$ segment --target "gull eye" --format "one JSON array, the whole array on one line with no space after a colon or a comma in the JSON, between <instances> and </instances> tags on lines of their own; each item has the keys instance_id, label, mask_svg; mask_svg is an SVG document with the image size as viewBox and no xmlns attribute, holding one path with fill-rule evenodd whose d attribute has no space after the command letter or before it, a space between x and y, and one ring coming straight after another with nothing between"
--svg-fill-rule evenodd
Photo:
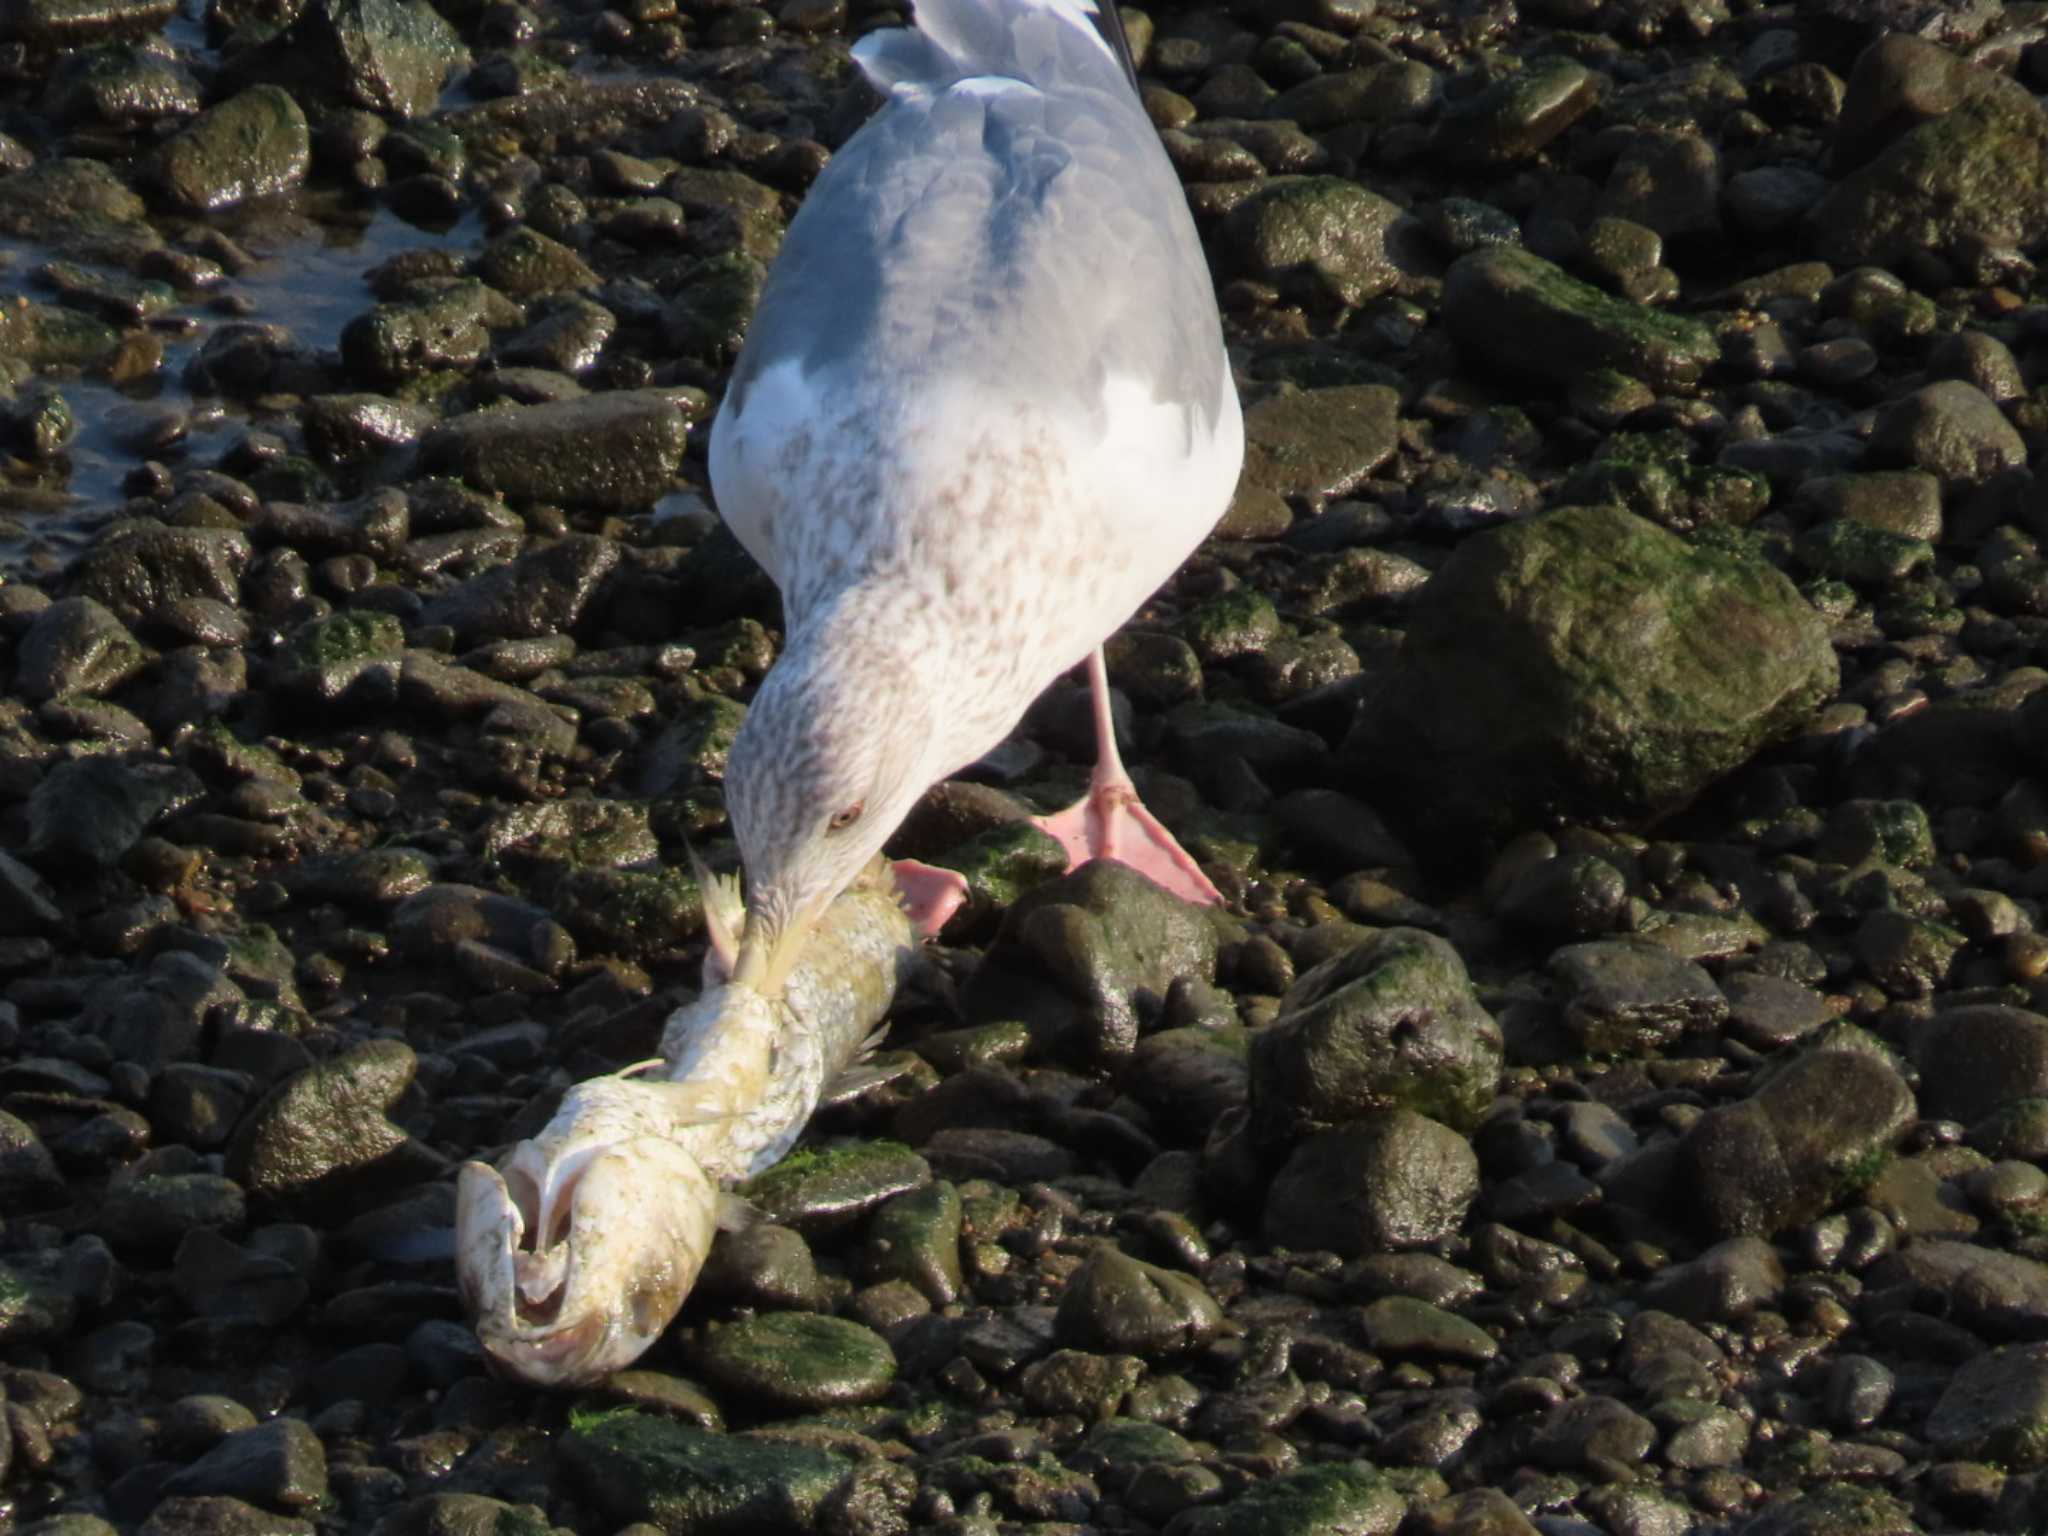
<instances>
[{"instance_id":1,"label":"gull eye","mask_svg":"<svg viewBox=\"0 0 2048 1536\"><path fill-rule=\"evenodd\" d=\"M831 817L828 824L828 830L834 832L841 831L857 822L864 812L864 801L855 803L838 812Z\"/></svg>"}]
</instances>

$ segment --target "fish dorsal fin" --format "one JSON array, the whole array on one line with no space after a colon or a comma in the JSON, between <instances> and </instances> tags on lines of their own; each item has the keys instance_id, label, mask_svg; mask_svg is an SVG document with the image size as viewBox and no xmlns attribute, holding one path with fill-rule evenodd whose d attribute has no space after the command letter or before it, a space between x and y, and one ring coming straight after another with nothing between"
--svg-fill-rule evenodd
<instances>
[{"instance_id":1,"label":"fish dorsal fin","mask_svg":"<svg viewBox=\"0 0 2048 1536\"><path fill-rule=\"evenodd\" d=\"M705 982L707 986L722 984L734 974L738 963L739 932L744 916L744 904L738 876L713 874L691 844L685 843L695 881L700 892L710 946ZM718 975L709 974L712 966L717 967Z\"/></svg>"},{"instance_id":2,"label":"fish dorsal fin","mask_svg":"<svg viewBox=\"0 0 2048 1536\"><path fill-rule=\"evenodd\" d=\"M768 1220L766 1213L749 1200L733 1191L720 1191L718 1198L716 1224L721 1231L740 1232Z\"/></svg>"}]
</instances>

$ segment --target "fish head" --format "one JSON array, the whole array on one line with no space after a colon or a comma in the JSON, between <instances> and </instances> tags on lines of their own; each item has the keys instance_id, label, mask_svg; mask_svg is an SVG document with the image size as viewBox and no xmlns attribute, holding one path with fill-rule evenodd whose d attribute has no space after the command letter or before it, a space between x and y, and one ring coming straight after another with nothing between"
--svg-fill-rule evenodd
<instances>
[{"instance_id":1,"label":"fish head","mask_svg":"<svg viewBox=\"0 0 2048 1536\"><path fill-rule=\"evenodd\" d=\"M698 1276L717 1230L719 1192L696 1158L671 1140L645 1136L548 1154L535 1141L522 1142L497 1168L471 1161L459 1173L456 1208L457 1283L488 1358L497 1372L543 1388L583 1386L631 1364L668 1328Z\"/></svg>"}]
</instances>

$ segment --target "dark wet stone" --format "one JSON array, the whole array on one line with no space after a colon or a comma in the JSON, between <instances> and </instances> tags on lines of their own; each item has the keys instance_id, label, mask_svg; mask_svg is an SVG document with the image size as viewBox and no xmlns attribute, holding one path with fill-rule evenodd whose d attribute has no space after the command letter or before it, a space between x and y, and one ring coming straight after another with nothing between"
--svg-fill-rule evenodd
<instances>
[{"instance_id":1,"label":"dark wet stone","mask_svg":"<svg viewBox=\"0 0 2048 1536\"><path fill-rule=\"evenodd\" d=\"M533 407L496 408L459 417L432 430L421 445L427 464L458 474L471 486L521 499L628 509L648 506L669 491L682 458L689 422L703 411L702 397L690 392L651 389L615 391Z\"/></svg>"},{"instance_id":2,"label":"dark wet stone","mask_svg":"<svg viewBox=\"0 0 2048 1536\"><path fill-rule=\"evenodd\" d=\"M931 1168L923 1157L896 1142L854 1141L819 1147L803 1147L740 1187L745 1197L771 1219L810 1234L829 1231L845 1225L892 1198L931 1184Z\"/></svg>"},{"instance_id":3,"label":"dark wet stone","mask_svg":"<svg viewBox=\"0 0 2048 1536\"><path fill-rule=\"evenodd\" d=\"M1731 1033L1756 1049L1773 1050L1804 1038L1836 1016L1838 1010L1819 992L1790 980L1762 972L1748 972L1727 976L1720 985L1729 1003L1728 1026Z\"/></svg>"},{"instance_id":4,"label":"dark wet stone","mask_svg":"<svg viewBox=\"0 0 2048 1536\"><path fill-rule=\"evenodd\" d=\"M247 537L238 531L166 527L146 524L131 527L96 542L72 570L71 585L75 593L98 601L123 622L135 626L154 623L175 604L196 596L233 605L240 600L240 579L253 554Z\"/></svg>"},{"instance_id":5,"label":"dark wet stone","mask_svg":"<svg viewBox=\"0 0 2048 1536\"><path fill-rule=\"evenodd\" d=\"M60 65L44 97L45 109L59 119L83 126L132 127L160 119L188 118L198 114L203 104L199 87L188 71L175 61L160 58L138 49L108 48L70 57ZM107 292L106 279L81 272L89 291ZM165 284L151 283L159 299L157 307L167 307L174 296ZM121 8L101 0L87 0L101 15ZM109 314L109 318L141 320L148 316L133 312Z\"/></svg>"},{"instance_id":6,"label":"dark wet stone","mask_svg":"<svg viewBox=\"0 0 2048 1536\"><path fill-rule=\"evenodd\" d=\"M113 1245L145 1251L168 1250L186 1233L197 1228L238 1230L247 1218L243 1188L233 1180L214 1174L193 1172L125 1178L110 1184L99 1209L98 1224Z\"/></svg>"},{"instance_id":7,"label":"dark wet stone","mask_svg":"<svg viewBox=\"0 0 2048 1536\"><path fill-rule=\"evenodd\" d=\"M1127 1091L1191 1139L1200 1139L1228 1111L1245 1103L1249 1093L1249 1069L1243 1032L1200 1027L1162 1030L1141 1038L1123 1079Z\"/></svg>"},{"instance_id":8,"label":"dark wet stone","mask_svg":"<svg viewBox=\"0 0 2048 1536\"><path fill-rule=\"evenodd\" d=\"M680 289L661 314L662 337L681 354L716 363L736 357L767 277L764 262L737 251L724 251L696 263Z\"/></svg>"},{"instance_id":9,"label":"dark wet stone","mask_svg":"<svg viewBox=\"0 0 2048 1536\"><path fill-rule=\"evenodd\" d=\"M178 1242L172 1268L172 1285L196 1316L227 1319L266 1328L277 1326L296 1314L310 1291L305 1276L295 1266L275 1254L237 1244L213 1230L202 1228L189 1232Z\"/></svg>"},{"instance_id":10,"label":"dark wet stone","mask_svg":"<svg viewBox=\"0 0 2048 1536\"><path fill-rule=\"evenodd\" d=\"M225 1144L250 1097L250 1083L246 1075L192 1063L170 1063L151 1082L149 1114L157 1139L209 1150Z\"/></svg>"},{"instance_id":11,"label":"dark wet stone","mask_svg":"<svg viewBox=\"0 0 2048 1536\"><path fill-rule=\"evenodd\" d=\"M205 788L189 770L158 763L131 763L115 757L95 756L75 759L55 766L38 785L29 802L27 855L44 868L106 870L115 866L155 822L199 800Z\"/></svg>"},{"instance_id":12,"label":"dark wet stone","mask_svg":"<svg viewBox=\"0 0 2048 1536\"><path fill-rule=\"evenodd\" d=\"M1490 246L1460 257L1446 274L1442 315L1445 326L1486 368L1570 382L1594 368L1613 368L1660 389L1691 385L1719 358L1719 346L1711 330L1700 323L1618 299L1573 278L1548 261L1518 248Z\"/></svg>"},{"instance_id":13,"label":"dark wet stone","mask_svg":"<svg viewBox=\"0 0 2048 1536\"><path fill-rule=\"evenodd\" d=\"M1943 1238L1929 1238L1914 1243L1883 1260L1866 1273L1866 1286L1881 1289L1905 1285L1923 1288L1928 1294L1940 1297L1947 1319L1991 1339L2048 1340L2048 1266L2022 1256Z\"/></svg>"},{"instance_id":14,"label":"dark wet stone","mask_svg":"<svg viewBox=\"0 0 2048 1536\"><path fill-rule=\"evenodd\" d=\"M1346 1124L1378 1111L1404 1108L1460 1127L1472 1124L1495 1092L1501 1061L1500 1029L1479 1004L1455 950L1442 939L1417 929L1388 928L1302 974L1284 997L1274 1026L1254 1035L1250 1059L1252 1126L1262 1142L1284 1143L1305 1130Z\"/></svg>"},{"instance_id":15,"label":"dark wet stone","mask_svg":"<svg viewBox=\"0 0 2048 1536\"><path fill-rule=\"evenodd\" d=\"M0 19L0 30L10 39L23 41L40 48L78 47L157 32L176 12L171 0L17 0Z\"/></svg>"},{"instance_id":16,"label":"dark wet stone","mask_svg":"<svg viewBox=\"0 0 2048 1536\"><path fill-rule=\"evenodd\" d=\"M808 1244L797 1231L770 1222L758 1221L741 1230L719 1234L698 1280L697 1291L707 1296L727 1299L748 1306L771 1309L825 1310L828 1295Z\"/></svg>"},{"instance_id":17,"label":"dark wet stone","mask_svg":"<svg viewBox=\"0 0 2048 1536\"><path fill-rule=\"evenodd\" d=\"M819 1509L848 1473L847 1461L804 1443L711 1433L665 1418L631 1413L604 1417L563 1435L561 1455L584 1495L616 1525L643 1520L674 1536L814 1536Z\"/></svg>"},{"instance_id":18,"label":"dark wet stone","mask_svg":"<svg viewBox=\"0 0 2048 1536\"><path fill-rule=\"evenodd\" d=\"M112 1298L116 1264L105 1243L96 1237L83 1237L61 1250L39 1250L0 1260L0 1345L53 1343L69 1334L83 1308L103 1306Z\"/></svg>"},{"instance_id":19,"label":"dark wet stone","mask_svg":"<svg viewBox=\"0 0 2048 1536\"><path fill-rule=\"evenodd\" d=\"M1921 1527L1914 1522L1907 1507L1884 1489L1837 1481L1792 1497L1772 1501L1743 1527L1743 1536L1918 1536Z\"/></svg>"},{"instance_id":20,"label":"dark wet stone","mask_svg":"<svg viewBox=\"0 0 2048 1536\"><path fill-rule=\"evenodd\" d=\"M1830 184L1824 175L1799 165L1768 165L1741 171L1728 178L1725 189L1726 211L1736 230L1751 236L1777 236L1795 227L1828 191Z\"/></svg>"},{"instance_id":21,"label":"dark wet stone","mask_svg":"<svg viewBox=\"0 0 2048 1536\"><path fill-rule=\"evenodd\" d=\"M1402 212L1396 205L1350 181L1332 177L1275 177L1232 210L1224 222L1221 237L1229 264L1240 273L1276 284L1286 296L1322 306L1357 307L1384 292L1398 279L1398 268L1388 249L1389 231Z\"/></svg>"},{"instance_id":22,"label":"dark wet stone","mask_svg":"<svg viewBox=\"0 0 2048 1536\"><path fill-rule=\"evenodd\" d=\"M234 78L275 80L307 96L408 119L427 115L435 109L442 86L469 58L453 27L423 0L310 0L288 31L233 62Z\"/></svg>"},{"instance_id":23,"label":"dark wet stone","mask_svg":"<svg viewBox=\"0 0 2048 1536\"><path fill-rule=\"evenodd\" d=\"M1599 102L1601 79L1575 60L1553 55L1531 60L1519 71L1448 107L1439 121L1432 140L1435 152L1447 161L1472 169L1490 169L1513 164L1536 155Z\"/></svg>"},{"instance_id":24,"label":"dark wet stone","mask_svg":"<svg viewBox=\"0 0 2048 1536\"><path fill-rule=\"evenodd\" d=\"M1540 1464L1561 1470L1588 1472L1605 1481L1625 1480L1634 1465L1646 1457L1659 1438L1654 1425L1613 1397L1591 1395L1561 1404L1546 1414L1536 1427L1530 1443L1530 1456Z\"/></svg>"},{"instance_id":25,"label":"dark wet stone","mask_svg":"<svg viewBox=\"0 0 2048 1536\"><path fill-rule=\"evenodd\" d=\"M263 1510L242 1499L221 1495L163 1497L137 1529L138 1536L314 1536L316 1528L312 1520Z\"/></svg>"},{"instance_id":26,"label":"dark wet stone","mask_svg":"<svg viewBox=\"0 0 2048 1536\"><path fill-rule=\"evenodd\" d=\"M541 1536L548 1528L543 1511L535 1505L515 1503L474 1493L434 1493L395 1508L375 1525L376 1536Z\"/></svg>"},{"instance_id":27,"label":"dark wet stone","mask_svg":"<svg viewBox=\"0 0 2048 1536\"><path fill-rule=\"evenodd\" d=\"M1814 253L1839 265L1892 265L1925 250L1945 253L1961 245L2025 248L2048 232L2048 114L2018 82L1987 75L1955 83L1963 99L1901 135L1842 180L1812 211L1807 225ZM1853 88L1844 113L1862 105Z\"/></svg>"},{"instance_id":28,"label":"dark wet stone","mask_svg":"<svg viewBox=\"0 0 2048 1536\"><path fill-rule=\"evenodd\" d=\"M944 1306L959 1298L964 1284L960 1258L963 1206L956 1186L943 1181L894 1197L882 1205L869 1220L862 1250L862 1269L870 1282L901 1278L917 1286L935 1305Z\"/></svg>"},{"instance_id":29,"label":"dark wet stone","mask_svg":"<svg viewBox=\"0 0 2048 1536\"><path fill-rule=\"evenodd\" d=\"M29 1212L47 1210L67 1201L67 1186L52 1157L31 1126L12 1115L0 1111L0 1201L10 1210Z\"/></svg>"},{"instance_id":30,"label":"dark wet stone","mask_svg":"<svg viewBox=\"0 0 2048 1536\"><path fill-rule=\"evenodd\" d=\"M1644 1294L1651 1305L1698 1322L1739 1322L1759 1309L1774 1306L1783 1290L1787 1274L1775 1250L1762 1238L1746 1236L1724 1240L1691 1261L1662 1270Z\"/></svg>"},{"instance_id":31,"label":"dark wet stone","mask_svg":"<svg viewBox=\"0 0 2048 1536\"><path fill-rule=\"evenodd\" d=\"M1095 1060L1115 1060L1128 1056L1139 1035L1140 1009L1157 1003L1180 976L1213 979L1218 936L1208 913L1179 900L1123 864L1097 860L1061 879L1039 885L1018 899L1007 912L987 958L969 983L963 1003L970 1017L999 1020L1019 1018Z\"/></svg>"},{"instance_id":32,"label":"dark wet stone","mask_svg":"<svg viewBox=\"0 0 2048 1536\"><path fill-rule=\"evenodd\" d=\"M2002 1347L1961 1365L1927 1419L1926 1434L1938 1453L1951 1457L1994 1461L2016 1471L2029 1471L2048 1463L2048 1344Z\"/></svg>"},{"instance_id":33,"label":"dark wet stone","mask_svg":"<svg viewBox=\"0 0 2048 1536\"><path fill-rule=\"evenodd\" d=\"M523 329L496 345L495 358L505 364L555 369L572 375L586 372L595 365L619 324L614 313L586 299L573 298L559 301Z\"/></svg>"},{"instance_id":34,"label":"dark wet stone","mask_svg":"<svg viewBox=\"0 0 2048 1536\"><path fill-rule=\"evenodd\" d=\"M1679 1145L1679 1164L1699 1220L1716 1235L1767 1234L1814 1219L1868 1183L1917 1110L1912 1093L1890 1064L1876 1051L1813 1049L1768 1077L1751 1099L1709 1111L1694 1124Z\"/></svg>"},{"instance_id":35,"label":"dark wet stone","mask_svg":"<svg viewBox=\"0 0 2048 1536\"><path fill-rule=\"evenodd\" d=\"M1617 508L1582 506L1467 538L1414 604L1403 658L1369 694L1343 758L1428 825L1446 832L1508 831L1531 815L1635 817L1674 807L1805 719L1835 689L1837 673L1825 623L1781 574L1759 561L1692 544Z\"/></svg>"},{"instance_id":36,"label":"dark wet stone","mask_svg":"<svg viewBox=\"0 0 2048 1536\"><path fill-rule=\"evenodd\" d=\"M16 658L15 687L29 701L110 691L142 669L147 655L112 610L90 597L71 597L52 603L37 615L22 638Z\"/></svg>"},{"instance_id":37,"label":"dark wet stone","mask_svg":"<svg viewBox=\"0 0 2048 1536\"><path fill-rule=\"evenodd\" d=\"M321 395L307 400L300 415L310 450L330 460L348 460L415 443L438 417L430 407L405 403L380 394Z\"/></svg>"},{"instance_id":38,"label":"dark wet stone","mask_svg":"<svg viewBox=\"0 0 2048 1536\"><path fill-rule=\"evenodd\" d=\"M1722 178L1720 156L1712 141L1696 133L1659 129L1631 135L1613 167L1597 206L1604 218L1628 220L1669 241L1719 242L1721 235ZM1643 296L1625 283L1624 290Z\"/></svg>"},{"instance_id":39,"label":"dark wet stone","mask_svg":"<svg viewBox=\"0 0 2048 1536\"><path fill-rule=\"evenodd\" d=\"M1877 40L1855 57L1830 146L1830 163L1838 173L1859 168L1913 129L1940 117L1969 96L1994 88L1995 75L1971 66L1956 53L1929 40L1902 31Z\"/></svg>"},{"instance_id":40,"label":"dark wet stone","mask_svg":"<svg viewBox=\"0 0 2048 1536\"><path fill-rule=\"evenodd\" d=\"M1193 1277L1135 1260L1111 1245L1098 1245L1066 1283L1055 1318L1055 1337L1063 1344L1077 1349L1154 1358L1194 1348L1216 1334L1224 1322L1221 1308Z\"/></svg>"},{"instance_id":41,"label":"dark wet stone","mask_svg":"<svg viewBox=\"0 0 2048 1536\"><path fill-rule=\"evenodd\" d=\"M1538 1529L1508 1495L1495 1488L1471 1489L1455 1497L1417 1506L1412 1522L1413 1536L1537 1536Z\"/></svg>"},{"instance_id":42,"label":"dark wet stone","mask_svg":"<svg viewBox=\"0 0 2048 1536\"><path fill-rule=\"evenodd\" d=\"M1368 1464L1347 1461L1312 1465L1254 1481L1246 1491L1220 1508L1199 1507L1182 1512L1167 1528L1171 1536L1393 1536L1407 1511L1408 1501L1384 1472Z\"/></svg>"},{"instance_id":43,"label":"dark wet stone","mask_svg":"<svg viewBox=\"0 0 2048 1536\"><path fill-rule=\"evenodd\" d=\"M411 1083L418 1065L412 1050L401 1042L385 1038L361 1045L286 1080L247 1115L227 1151L227 1165L252 1195L266 1199L319 1201L411 1181L430 1171L439 1162L385 1117Z\"/></svg>"},{"instance_id":44,"label":"dark wet stone","mask_svg":"<svg viewBox=\"0 0 2048 1536\"><path fill-rule=\"evenodd\" d=\"M289 93L274 86L256 86L208 110L161 148L155 161L154 176L166 196L179 210L197 213L210 212L287 190L304 181L311 162L310 130L304 113Z\"/></svg>"},{"instance_id":45,"label":"dark wet stone","mask_svg":"<svg viewBox=\"0 0 2048 1536\"><path fill-rule=\"evenodd\" d=\"M1499 1343L1480 1326L1428 1303L1410 1297L1385 1297L1367 1304L1360 1313L1360 1324L1369 1347L1382 1355L1458 1362L1477 1367L1492 1360L1499 1354Z\"/></svg>"},{"instance_id":46,"label":"dark wet stone","mask_svg":"<svg viewBox=\"0 0 2048 1536\"><path fill-rule=\"evenodd\" d=\"M1565 987L1564 1024L1588 1051L1598 1054L1642 1053L1672 1044L1688 1034L1701 1033L1717 1028L1727 1014L1727 1001L1704 970L1651 941L1627 938L1565 946L1550 956L1549 973Z\"/></svg>"},{"instance_id":47,"label":"dark wet stone","mask_svg":"<svg viewBox=\"0 0 2048 1536\"><path fill-rule=\"evenodd\" d=\"M1955 379L1945 379L1921 388L1879 412L1871 435L1871 452L1877 460L1923 470L1936 476L1950 489L1978 485L2004 470L2025 466L2028 452L2021 435L1990 398L1974 384Z\"/></svg>"},{"instance_id":48,"label":"dark wet stone","mask_svg":"<svg viewBox=\"0 0 2048 1536\"><path fill-rule=\"evenodd\" d=\"M1269 1242L1296 1249L1333 1251L1347 1257L1440 1242L1458 1230L1479 1188L1479 1164L1468 1141L1451 1129L1410 1110L1360 1116L1339 1129L1310 1134L1297 1145L1274 1178L1263 1205L1263 1231Z\"/></svg>"},{"instance_id":49,"label":"dark wet stone","mask_svg":"<svg viewBox=\"0 0 2048 1536\"><path fill-rule=\"evenodd\" d=\"M328 1497L327 1461L321 1441L303 1420L283 1417L231 1434L195 1462L175 1473L164 1485L166 1495L215 1496L238 1498L279 1511L298 1511L316 1508Z\"/></svg>"},{"instance_id":50,"label":"dark wet stone","mask_svg":"<svg viewBox=\"0 0 2048 1536\"><path fill-rule=\"evenodd\" d=\"M465 371L475 366L491 347L485 321L491 295L484 284L473 280L452 283L427 297L407 302L380 304L347 324L340 337L343 360L350 372L366 384L378 387L396 387L421 376L444 370Z\"/></svg>"},{"instance_id":51,"label":"dark wet stone","mask_svg":"<svg viewBox=\"0 0 2048 1536\"><path fill-rule=\"evenodd\" d=\"M1916 998L1928 996L1943 984L1958 953L1967 945L1967 936L1945 924L1891 910L1872 911L1858 926L1854 941L1855 954L1866 974L1893 996Z\"/></svg>"},{"instance_id":52,"label":"dark wet stone","mask_svg":"<svg viewBox=\"0 0 2048 1536\"><path fill-rule=\"evenodd\" d=\"M2003 1004L1984 1003L1943 1010L1915 1031L1911 1051L1922 1073L1921 1101L1925 1114L1968 1122L1979 1120L2013 1100L2048 1095L2048 1017Z\"/></svg>"},{"instance_id":53,"label":"dark wet stone","mask_svg":"<svg viewBox=\"0 0 2048 1536\"><path fill-rule=\"evenodd\" d=\"M245 993L224 971L187 952L169 951L158 954L144 971L124 975L93 990L86 1003L83 1028L103 1039L115 1058L153 1066L197 1055L204 1029L214 1011L246 1003Z\"/></svg>"},{"instance_id":54,"label":"dark wet stone","mask_svg":"<svg viewBox=\"0 0 2048 1536\"><path fill-rule=\"evenodd\" d=\"M619 563L620 546L611 540L577 533L542 547L470 580L429 603L422 615L424 622L451 626L461 644L571 632L575 628L604 579Z\"/></svg>"},{"instance_id":55,"label":"dark wet stone","mask_svg":"<svg viewBox=\"0 0 2048 1536\"><path fill-rule=\"evenodd\" d=\"M1284 503L1298 498L1318 508L1327 499L1345 494L1381 466L1397 448L1398 392L1377 384L1333 388L1282 392L1257 403L1245 413L1246 457L1234 507L1225 522L1257 514L1276 518L1281 529L1292 519Z\"/></svg>"},{"instance_id":56,"label":"dark wet stone","mask_svg":"<svg viewBox=\"0 0 2048 1536\"><path fill-rule=\"evenodd\" d=\"M45 160L0 180L0 229L11 236L60 241L131 231L142 222L148 207L107 163L87 158L62 157Z\"/></svg>"}]
</instances>

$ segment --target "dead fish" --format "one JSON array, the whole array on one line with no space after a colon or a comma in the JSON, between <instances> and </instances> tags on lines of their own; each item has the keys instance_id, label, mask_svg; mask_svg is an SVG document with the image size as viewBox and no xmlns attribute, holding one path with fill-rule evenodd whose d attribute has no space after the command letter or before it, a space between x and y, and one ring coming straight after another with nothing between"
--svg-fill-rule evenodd
<instances>
[{"instance_id":1,"label":"dead fish","mask_svg":"<svg viewBox=\"0 0 2048 1536\"><path fill-rule=\"evenodd\" d=\"M915 939L886 862L878 859L826 910L776 997L732 978L743 909L737 886L727 880L703 881L713 944L702 995L672 1015L663 1033L660 1059L575 1085L541 1134L520 1143L494 1167L470 1161L458 1176L455 1245L458 1283L482 1345L500 1371L538 1386L575 1386L626 1367L649 1347L673 1320L702 1268L718 1227L745 1219L723 1187L770 1167L794 1145L830 1080L872 1048Z\"/></svg>"}]
</instances>

